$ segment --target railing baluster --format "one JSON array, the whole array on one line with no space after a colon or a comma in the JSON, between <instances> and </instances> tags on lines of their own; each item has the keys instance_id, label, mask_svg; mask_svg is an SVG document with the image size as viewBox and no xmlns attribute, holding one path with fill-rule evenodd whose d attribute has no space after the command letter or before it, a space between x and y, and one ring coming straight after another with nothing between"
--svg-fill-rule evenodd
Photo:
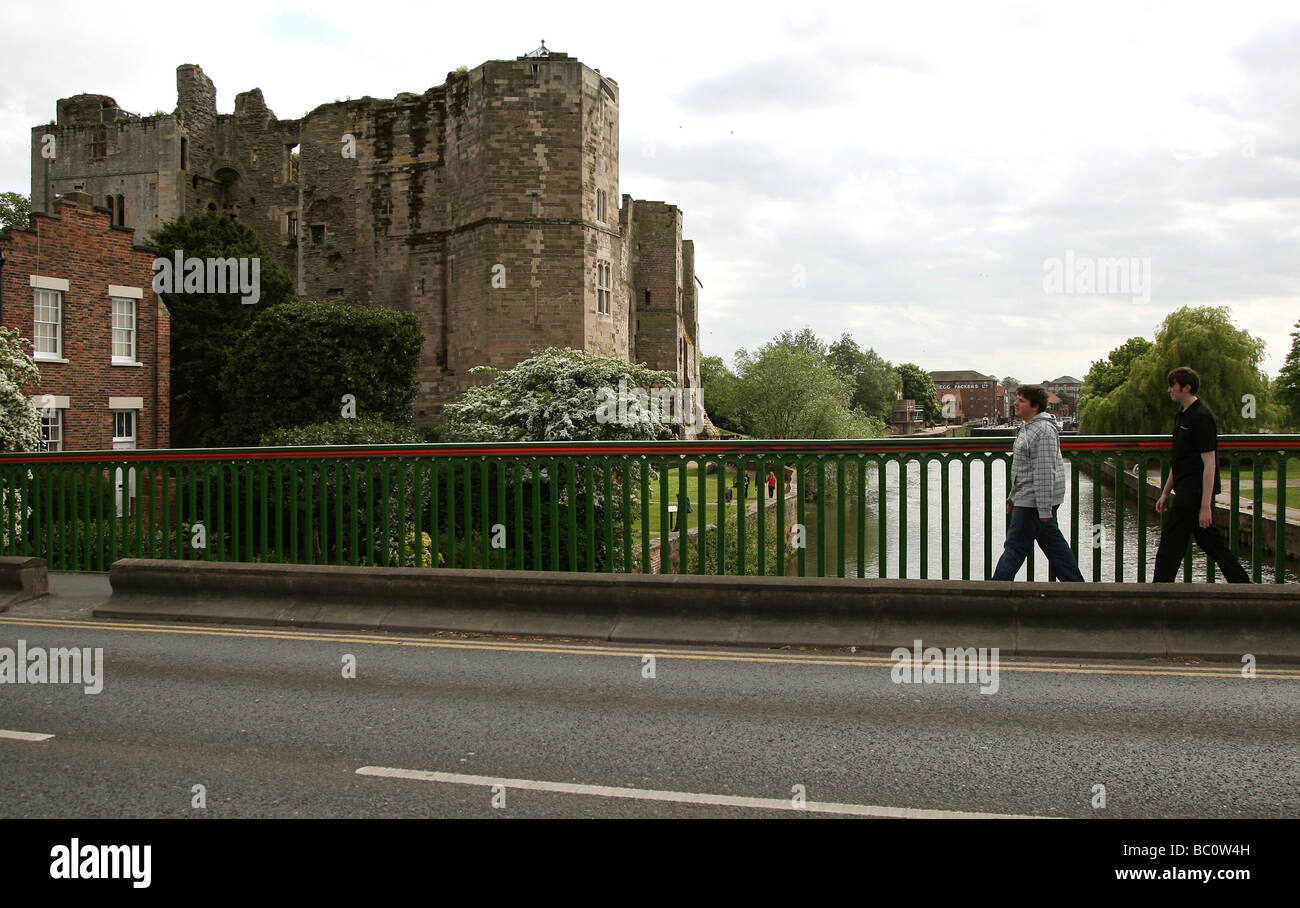
<instances>
[{"instance_id":1,"label":"railing baluster","mask_svg":"<svg viewBox=\"0 0 1300 908\"><path fill-rule=\"evenodd\" d=\"M950 456L944 456L940 458L941 470L941 535L942 580L950 579L950 538L951 534L950 499L950 473L953 460Z\"/></svg>"},{"instance_id":2,"label":"railing baluster","mask_svg":"<svg viewBox=\"0 0 1300 908\"><path fill-rule=\"evenodd\" d=\"M888 576L888 547L887 524L888 500L888 469L889 457L884 454L878 454L876 459L878 485L877 494L877 577L883 579Z\"/></svg>"},{"instance_id":3,"label":"railing baluster","mask_svg":"<svg viewBox=\"0 0 1300 908\"><path fill-rule=\"evenodd\" d=\"M1126 495L1126 486L1127 478L1126 471L1127 461L1122 453L1117 453L1115 459L1115 468L1116 472L1115 487L1114 582L1123 582L1124 578L1123 546L1124 520L1124 506Z\"/></svg>"}]
</instances>

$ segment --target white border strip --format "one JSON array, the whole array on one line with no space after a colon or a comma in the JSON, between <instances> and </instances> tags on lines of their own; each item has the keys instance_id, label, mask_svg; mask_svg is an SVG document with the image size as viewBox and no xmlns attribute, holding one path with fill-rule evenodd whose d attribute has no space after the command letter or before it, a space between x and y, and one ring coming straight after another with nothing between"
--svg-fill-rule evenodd
<instances>
[{"instance_id":1,"label":"white border strip","mask_svg":"<svg viewBox=\"0 0 1300 908\"><path fill-rule=\"evenodd\" d=\"M6 730L0 729L0 739L9 739L25 741L43 741L51 738L55 735L18 731Z\"/></svg>"},{"instance_id":2,"label":"white border strip","mask_svg":"<svg viewBox=\"0 0 1300 908\"><path fill-rule=\"evenodd\" d=\"M360 775L411 780L485 786L501 785L511 788L569 794L691 804L796 811L882 818L925 819L1043 819L1029 816L907 808L808 801L804 807L796 807L791 799L767 798L654 790L505 778L370 766L364 766L355 771Z\"/></svg>"}]
</instances>

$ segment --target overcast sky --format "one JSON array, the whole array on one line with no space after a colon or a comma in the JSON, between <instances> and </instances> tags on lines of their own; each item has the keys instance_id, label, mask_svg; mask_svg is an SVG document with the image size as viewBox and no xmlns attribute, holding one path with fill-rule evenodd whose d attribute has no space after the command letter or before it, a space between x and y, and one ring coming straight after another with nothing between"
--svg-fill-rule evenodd
<instances>
[{"instance_id":1,"label":"overcast sky","mask_svg":"<svg viewBox=\"0 0 1300 908\"><path fill-rule=\"evenodd\" d=\"M30 192L29 128L54 118L57 97L101 92L142 115L175 108L175 66L195 62L216 82L219 112L232 112L235 94L259 86L275 114L288 119L335 99L422 91L443 82L448 70L532 52L541 40L616 79L621 89L621 193L677 204L696 247L703 352L726 358L805 325L829 341L846 332L894 362L914 361L927 370L970 369L1038 381L1068 373L1082 379L1090 363L1135 334L1151 338L1166 314L1184 305L1229 305L1236 325L1267 341L1266 370L1274 376L1284 361L1300 306L1300 17L1294 3L882 4L585 4L560 11L545 2L476 4L231 0L211 8L191 3L165 15L104 2L7 3L0 39L0 191ZM1105 269L1088 288L1089 266L1123 257L1131 274Z\"/></svg>"}]
</instances>

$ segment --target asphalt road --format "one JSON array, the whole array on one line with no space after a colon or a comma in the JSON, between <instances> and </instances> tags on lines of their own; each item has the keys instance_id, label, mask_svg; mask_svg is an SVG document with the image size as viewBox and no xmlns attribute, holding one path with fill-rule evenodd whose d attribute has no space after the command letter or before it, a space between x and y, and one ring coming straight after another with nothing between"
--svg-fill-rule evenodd
<instances>
[{"instance_id":1,"label":"asphalt road","mask_svg":"<svg viewBox=\"0 0 1300 908\"><path fill-rule=\"evenodd\" d=\"M0 614L0 647L103 647L103 690L95 695L74 684L0 684L0 817L712 817L911 816L924 811L1051 817L1294 817L1300 814L1300 669L1260 664L1257 678L1243 679L1240 665L1000 659L996 694L969 683L894 683L889 654L611 645L572 641L386 635L103 622L87 618L99 587L73 578L57 581L62 594ZM5 736L4 731L53 735L38 741ZM204 807L195 807L195 785L203 785ZM355 659L355 677L344 677L349 655Z\"/></svg>"}]
</instances>

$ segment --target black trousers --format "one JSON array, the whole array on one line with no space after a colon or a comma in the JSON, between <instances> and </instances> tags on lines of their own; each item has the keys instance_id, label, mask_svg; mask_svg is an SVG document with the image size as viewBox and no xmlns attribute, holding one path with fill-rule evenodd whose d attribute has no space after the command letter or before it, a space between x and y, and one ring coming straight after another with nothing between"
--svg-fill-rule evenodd
<instances>
[{"instance_id":1,"label":"black trousers","mask_svg":"<svg viewBox=\"0 0 1300 908\"><path fill-rule=\"evenodd\" d=\"M1168 511L1155 559L1153 581L1158 582L1173 582L1181 565L1190 537L1194 537L1197 543L1215 563L1227 581L1231 583L1248 583L1252 582L1214 524L1206 528L1199 527L1200 489L1190 488L1175 491L1172 507Z\"/></svg>"}]
</instances>

